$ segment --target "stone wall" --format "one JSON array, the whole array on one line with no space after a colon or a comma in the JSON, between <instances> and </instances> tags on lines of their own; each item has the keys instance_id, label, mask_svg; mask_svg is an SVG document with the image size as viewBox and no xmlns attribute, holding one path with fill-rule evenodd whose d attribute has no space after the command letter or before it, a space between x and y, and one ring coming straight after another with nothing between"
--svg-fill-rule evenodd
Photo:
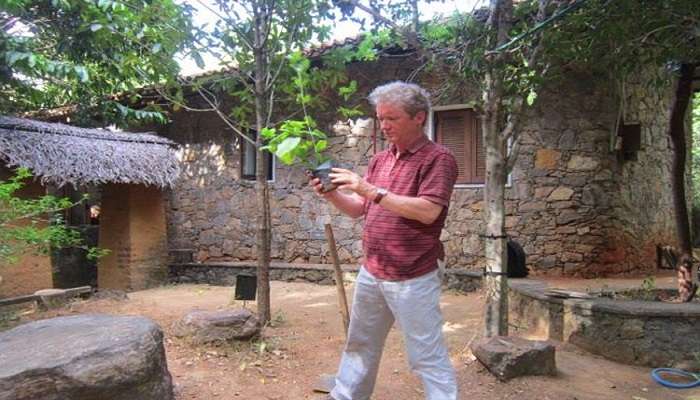
<instances>
[{"instance_id":1,"label":"stone wall","mask_svg":"<svg viewBox=\"0 0 700 400\"><path fill-rule=\"evenodd\" d=\"M636 161L622 161L617 151L610 151L611 130L617 115L617 104L605 85L585 75L572 77L543 91L522 132L520 156L511 175L507 196L507 233L523 245L530 269L542 274L594 276L603 274L648 271L655 267L652 253L657 243L669 243L674 236L669 182L670 154L664 128L668 109L669 92L650 93L633 86L626 110L628 122L635 116L642 125L643 144ZM171 249L192 249L198 262L250 260L254 257L256 215L258 207L252 183L240 179L239 143L214 115L181 112L174 115L172 124L161 130L162 134L180 142L184 174L170 195L168 215L169 245ZM306 263L330 263L323 227L324 223L333 223L341 263L361 263L361 220L353 220L339 214L309 191L302 167L284 167L277 163L271 189L273 235L272 258L283 262ZM483 189L479 187L456 187L443 237L450 267L478 269L483 266L483 243L478 235L483 230ZM381 138L375 138L375 125L370 118L335 123L327 114L320 114L321 127L332 133L330 155L362 174L374 149L383 147ZM381 65L354 63L349 68L350 75L359 80L361 94L388 80L406 78L413 69L410 61L394 58ZM467 104L475 96L465 89L450 100L441 100L436 105ZM421 80L428 88L440 85L433 75Z\"/></svg>"},{"instance_id":2,"label":"stone wall","mask_svg":"<svg viewBox=\"0 0 700 400\"><path fill-rule=\"evenodd\" d=\"M623 363L651 367L672 367L695 371L700 368L694 353L686 350L700 345L700 341L695 333L700 327L700 306L696 303L671 303L652 301L629 301L592 297L588 299L563 299L546 295L547 284L532 280L512 280L509 285L509 313L511 326L515 326L517 334L548 340L567 341L606 358Z\"/></svg>"}]
</instances>

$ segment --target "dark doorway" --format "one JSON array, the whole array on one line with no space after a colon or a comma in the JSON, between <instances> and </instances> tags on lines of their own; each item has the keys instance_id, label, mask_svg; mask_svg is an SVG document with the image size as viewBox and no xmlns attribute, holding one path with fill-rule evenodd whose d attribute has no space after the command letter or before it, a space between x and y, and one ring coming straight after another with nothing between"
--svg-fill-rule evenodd
<instances>
[{"instance_id":1,"label":"dark doorway","mask_svg":"<svg viewBox=\"0 0 700 400\"><path fill-rule=\"evenodd\" d=\"M76 205L62 212L62 217L65 224L79 231L85 246L96 247L98 243L99 227L100 195L99 186L84 186L74 187L70 185L66 185L60 188L54 188L49 191L55 196L68 198ZM94 288L97 284L97 265L96 260L87 259L87 251L79 246L60 249L53 249L51 256L53 287L58 288L68 288L88 285Z\"/></svg>"}]
</instances>

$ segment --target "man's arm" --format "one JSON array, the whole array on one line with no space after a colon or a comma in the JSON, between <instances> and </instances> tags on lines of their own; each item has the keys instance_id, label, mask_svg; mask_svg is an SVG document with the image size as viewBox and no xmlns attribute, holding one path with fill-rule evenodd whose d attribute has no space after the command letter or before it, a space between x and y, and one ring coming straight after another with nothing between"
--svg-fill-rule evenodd
<instances>
[{"instance_id":1,"label":"man's arm","mask_svg":"<svg viewBox=\"0 0 700 400\"><path fill-rule=\"evenodd\" d=\"M424 198L407 196L394 194L389 192L380 201L381 206L405 218L415 220L425 224L429 224L436 220L444 207ZM359 217L364 211L364 198L371 202L376 198L378 188L351 171L333 167L333 171L330 175L333 183L337 184L340 189L346 189L352 191L355 196L353 201L359 202ZM345 211L330 198L329 200L345 213L352 216L353 215Z\"/></svg>"},{"instance_id":2,"label":"man's arm","mask_svg":"<svg viewBox=\"0 0 700 400\"><path fill-rule=\"evenodd\" d=\"M395 194L388 192L381 200L379 204L386 209L395 213L405 218L415 220L427 225L435 221L439 216L442 211L443 206L421 197L412 197ZM375 188L375 194L377 189Z\"/></svg>"}]
</instances>

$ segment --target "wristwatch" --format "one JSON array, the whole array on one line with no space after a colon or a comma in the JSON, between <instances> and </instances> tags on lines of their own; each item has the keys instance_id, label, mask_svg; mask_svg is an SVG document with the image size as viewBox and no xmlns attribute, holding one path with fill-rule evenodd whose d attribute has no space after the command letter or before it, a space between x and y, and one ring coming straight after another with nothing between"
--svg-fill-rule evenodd
<instances>
[{"instance_id":1,"label":"wristwatch","mask_svg":"<svg viewBox=\"0 0 700 400\"><path fill-rule=\"evenodd\" d=\"M376 195L373 200L373 201L375 204L379 204L383 198L388 192L386 189L379 187L377 189Z\"/></svg>"}]
</instances>

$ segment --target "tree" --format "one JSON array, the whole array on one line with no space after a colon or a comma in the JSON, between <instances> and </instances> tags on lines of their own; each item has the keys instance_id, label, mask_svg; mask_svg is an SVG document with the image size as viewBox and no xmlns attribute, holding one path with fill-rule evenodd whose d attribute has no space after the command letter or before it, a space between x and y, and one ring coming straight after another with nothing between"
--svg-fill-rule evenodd
<instances>
[{"instance_id":1,"label":"tree","mask_svg":"<svg viewBox=\"0 0 700 400\"><path fill-rule=\"evenodd\" d=\"M128 119L163 119L159 113L133 110L114 101L116 96L146 85L173 81L179 69L174 57L192 37L190 18L191 7L177 4L172 0L129 0L123 1L101 0L92 1L78 0L0 0L0 110L5 113L13 113L44 108L71 106L74 120L79 119L85 124L96 115L107 121L124 121Z\"/></svg>"},{"instance_id":2,"label":"tree","mask_svg":"<svg viewBox=\"0 0 700 400\"><path fill-rule=\"evenodd\" d=\"M515 7L512 0L490 0L487 21L478 21L476 15L468 15L451 18L449 22L441 21L421 26L416 22L418 10L413 6L412 28L419 31L406 30L383 15L380 8L361 7L358 0L345 1L375 16L376 20L402 33L407 42L417 47L425 62L450 71L451 85L457 87L465 84L480 88L483 94L481 101L477 106L481 112L483 136L486 149L486 180L484 194L486 230L485 235L485 254L487 264L485 274L486 304L484 316L486 336L507 335L507 263L505 221L505 188L507 177L517 158L519 145L518 138L527 107L533 104L537 91L544 80L543 74L549 67L542 59L542 29L578 7L581 1L571 3L543 0L519 1Z\"/></svg>"},{"instance_id":3,"label":"tree","mask_svg":"<svg viewBox=\"0 0 700 400\"><path fill-rule=\"evenodd\" d=\"M173 57L190 37L189 7L176 5L172 0L139 1L27 0L0 0L0 113L5 114L64 106L71 107L71 117L81 125L92 124L95 118L119 123L129 119L164 119L160 113L146 110L132 110L116 101L118 94L146 84L162 83L174 79L179 69ZM31 175L30 171L20 168L14 177L0 183L0 260L10 262L26 250L45 252L52 248L82 246L79 232L64 225L57 212L76 205L69 200L46 195L35 199L23 199L16 194ZM89 257L99 256L103 252L87 247Z\"/></svg>"},{"instance_id":4,"label":"tree","mask_svg":"<svg viewBox=\"0 0 700 400\"><path fill-rule=\"evenodd\" d=\"M256 190L259 209L256 232L258 299L258 312L262 324L271 321L269 274L271 244L270 193L267 181L267 165L264 161L264 132L284 120L297 116L309 122L304 107L321 102L311 94L316 87L342 82L335 72L316 69L311 73L310 63L301 53L314 38L326 40L330 29L321 22L330 16L328 2L321 0L250 0L234 3L217 0L214 8L200 0L200 6L209 8L219 18L208 40L200 42L201 47L192 53L200 65L204 63L199 53L209 48L226 71L206 78L180 82L185 88L165 88L160 92L177 106L193 112L214 112L237 136L241 142L246 141L256 147ZM194 107L185 101L187 91L198 94L208 106L203 108ZM225 105L224 96L235 99L235 105ZM288 115L279 120L279 115Z\"/></svg>"}]
</instances>

